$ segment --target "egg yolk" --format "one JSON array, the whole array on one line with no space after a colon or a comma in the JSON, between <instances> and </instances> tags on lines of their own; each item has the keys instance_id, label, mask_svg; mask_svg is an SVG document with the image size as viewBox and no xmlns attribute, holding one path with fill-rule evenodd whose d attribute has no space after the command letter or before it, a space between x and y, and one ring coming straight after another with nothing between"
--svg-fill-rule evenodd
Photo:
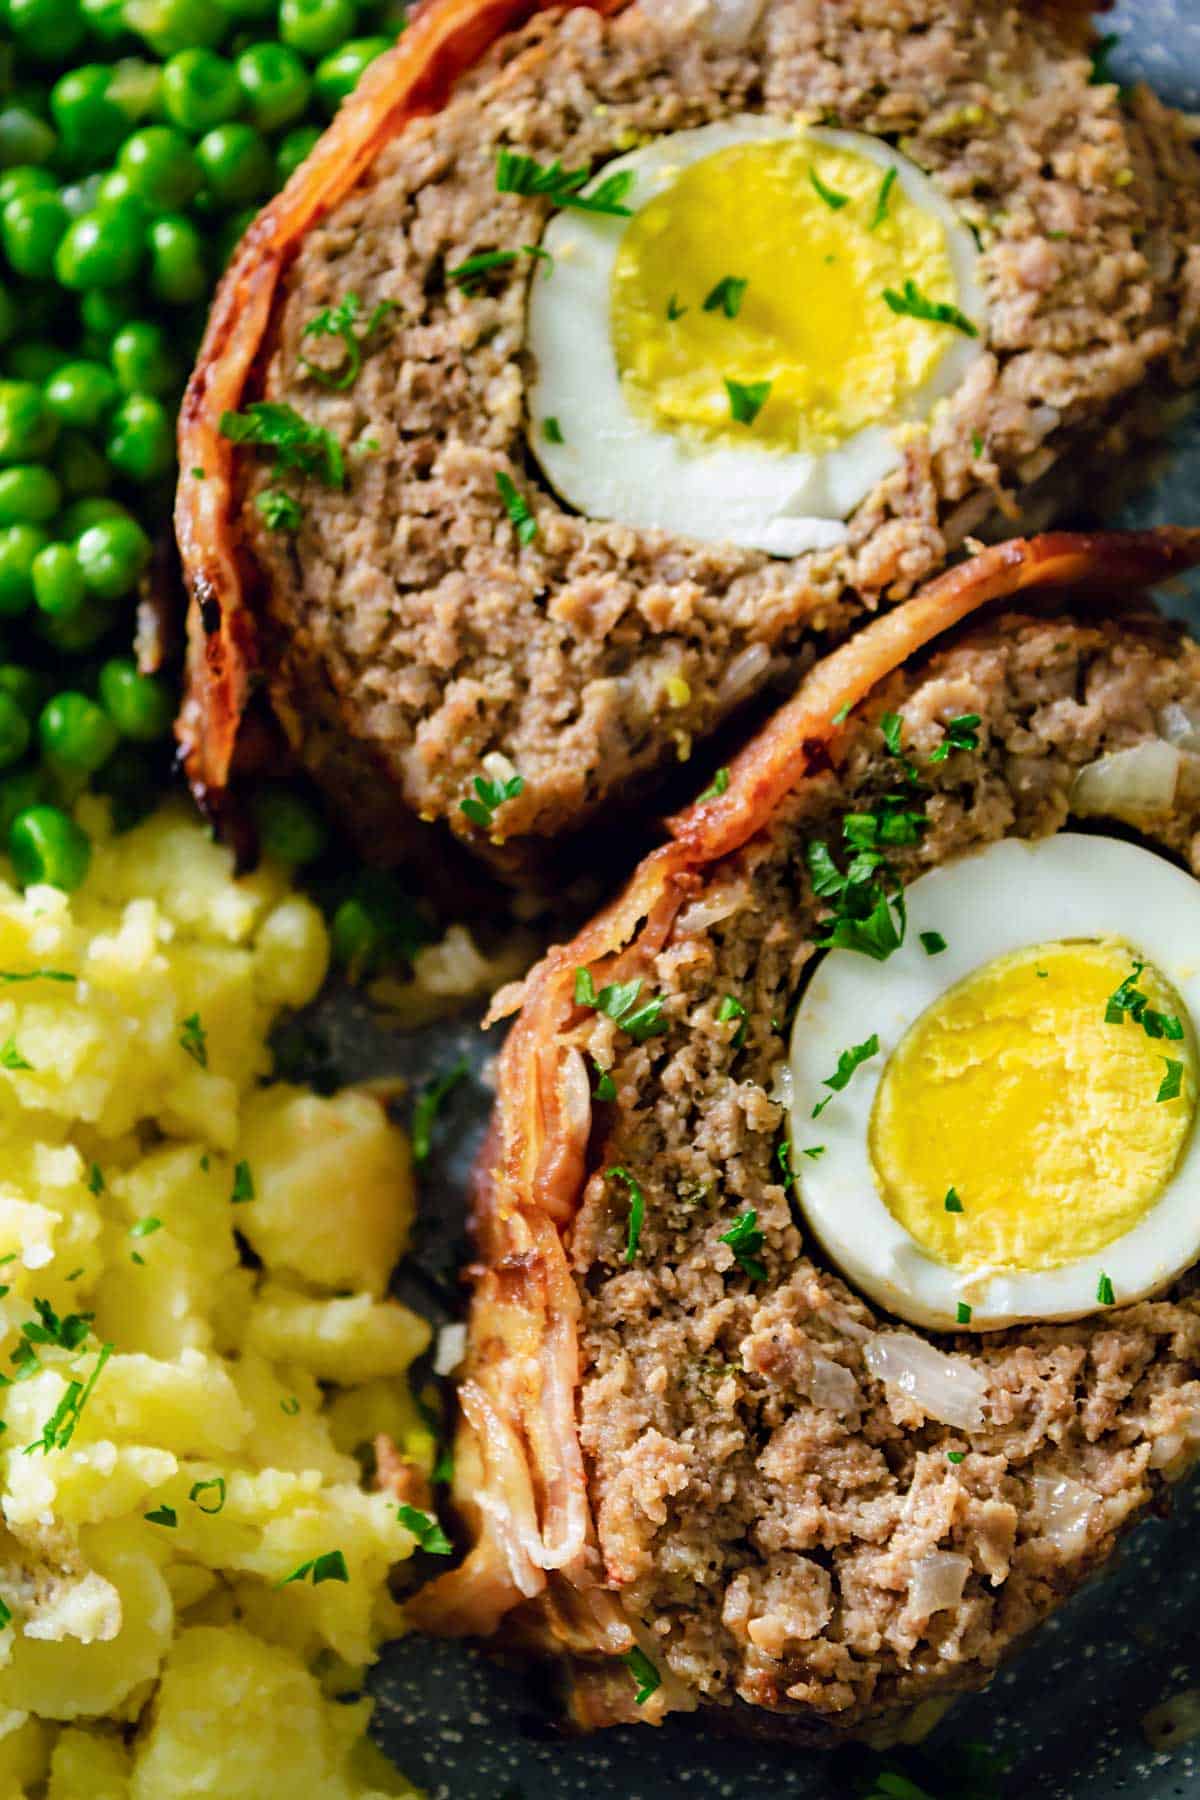
<instances>
[{"instance_id":1,"label":"egg yolk","mask_svg":"<svg viewBox=\"0 0 1200 1800\"><path fill-rule=\"evenodd\" d=\"M1123 942L1071 942L1041 945L995 959L949 990L915 1021L889 1060L876 1095L868 1140L882 1200L912 1238L941 1263L964 1269L1045 1270L1093 1253L1131 1229L1151 1209L1173 1173L1191 1128L1197 1092L1191 1031L1178 998L1152 967L1144 966L1134 985L1152 1010L1183 1022L1183 1040L1151 1035L1127 1010L1111 1023L1109 1000L1135 967L1135 953ZM1158 1099L1168 1077L1167 1059L1180 1064L1178 1097Z\"/></svg>"},{"instance_id":2,"label":"egg yolk","mask_svg":"<svg viewBox=\"0 0 1200 1800\"><path fill-rule=\"evenodd\" d=\"M617 364L630 407L657 427L744 446L747 440L782 450L821 452L869 425L899 423L954 336L954 327L895 313L883 297L912 280L923 299L954 304L958 295L943 222L910 200L897 179L882 193L887 171L860 153L802 140L786 139L733 145L692 163L633 216L623 235L612 278L610 321ZM770 388L750 423L736 419L726 380L751 390L751 409L765 382Z\"/></svg>"}]
</instances>

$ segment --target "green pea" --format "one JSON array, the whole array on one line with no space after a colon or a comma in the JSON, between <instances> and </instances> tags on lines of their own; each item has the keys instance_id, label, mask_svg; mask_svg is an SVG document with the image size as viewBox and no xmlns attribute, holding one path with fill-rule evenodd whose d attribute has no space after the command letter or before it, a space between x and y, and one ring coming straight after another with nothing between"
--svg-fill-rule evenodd
<instances>
[{"instance_id":1,"label":"green pea","mask_svg":"<svg viewBox=\"0 0 1200 1800\"><path fill-rule=\"evenodd\" d=\"M222 266L230 260L237 246L245 232L258 216L258 209L251 205L229 215L221 227L216 239L217 257Z\"/></svg>"},{"instance_id":2,"label":"green pea","mask_svg":"<svg viewBox=\"0 0 1200 1800\"><path fill-rule=\"evenodd\" d=\"M106 497L84 497L65 508L59 521L56 536L65 541L74 543L93 525L116 519L135 523L128 509L116 501Z\"/></svg>"},{"instance_id":3,"label":"green pea","mask_svg":"<svg viewBox=\"0 0 1200 1800\"><path fill-rule=\"evenodd\" d=\"M0 471L0 527L17 524L45 524L58 513L62 500L62 491L58 480L51 470L40 464L15 465Z\"/></svg>"},{"instance_id":4,"label":"green pea","mask_svg":"<svg viewBox=\"0 0 1200 1800\"><path fill-rule=\"evenodd\" d=\"M331 924L331 940L334 957L356 979L430 938L427 923L421 919L397 878L388 871L362 871L355 880L353 892L336 908Z\"/></svg>"},{"instance_id":5,"label":"green pea","mask_svg":"<svg viewBox=\"0 0 1200 1800\"><path fill-rule=\"evenodd\" d=\"M44 403L61 423L87 430L95 430L101 423L117 396L117 383L112 373L99 362L78 359L63 365L45 382Z\"/></svg>"},{"instance_id":6,"label":"green pea","mask_svg":"<svg viewBox=\"0 0 1200 1800\"><path fill-rule=\"evenodd\" d=\"M126 514L104 518L86 527L76 540L76 549L89 593L103 599L115 600L126 594L134 587L150 558L151 546L146 534L133 518Z\"/></svg>"},{"instance_id":7,"label":"green pea","mask_svg":"<svg viewBox=\"0 0 1200 1800\"><path fill-rule=\"evenodd\" d=\"M82 693L67 690L59 693L47 702L38 718L38 733L43 755L53 764L57 764L69 772L79 771L89 774L100 768L116 748L119 738L117 727L102 708Z\"/></svg>"},{"instance_id":8,"label":"green pea","mask_svg":"<svg viewBox=\"0 0 1200 1800\"><path fill-rule=\"evenodd\" d=\"M69 153L95 165L104 163L116 153L129 129L129 117L112 93L113 81L112 71L108 64L92 63L70 70L61 76L51 91L50 107L63 144Z\"/></svg>"},{"instance_id":9,"label":"green pea","mask_svg":"<svg viewBox=\"0 0 1200 1800\"><path fill-rule=\"evenodd\" d=\"M124 17L124 0L80 0L81 9L92 35L106 44L124 37L127 29Z\"/></svg>"},{"instance_id":10,"label":"green pea","mask_svg":"<svg viewBox=\"0 0 1200 1800\"><path fill-rule=\"evenodd\" d=\"M207 49L188 49L173 55L163 69L163 107L171 122L194 136L236 117L242 103L241 89L234 66L221 56Z\"/></svg>"},{"instance_id":11,"label":"green pea","mask_svg":"<svg viewBox=\"0 0 1200 1800\"><path fill-rule=\"evenodd\" d=\"M93 289L81 294L79 308L84 328L91 337L107 343L124 323L136 317L140 304L139 296L134 289Z\"/></svg>"},{"instance_id":12,"label":"green pea","mask_svg":"<svg viewBox=\"0 0 1200 1800\"><path fill-rule=\"evenodd\" d=\"M67 813L54 806L37 804L17 814L9 830L8 849L17 883L23 888L37 884L48 884L70 892L81 886L87 875L91 857L91 845L88 836Z\"/></svg>"},{"instance_id":13,"label":"green pea","mask_svg":"<svg viewBox=\"0 0 1200 1800\"><path fill-rule=\"evenodd\" d=\"M40 526L26 523L12 525L0 531L0 615L7 617L16 616L26 611L33 600L32 567L35 557L50 541L47 532Z\"/></svg>"},{"instance_id":14,"label":"green pea","mask_svg":"<svg viewBox=\"0 0 1200 1800\"><path fill-rule=\"evenodd\" d=\"M281 44L267 42L252 45L237 57L236 69L251 121L262 131L271 132L302 116L308 103L311 83L308 71L295 51Z\"/></svg>"},{"instance_id":15,"label":"green pea","mask_svg":"<svg viewBox=\"0 0 1200 1800\"><path fill-rule=\"evenodd\" d=\"M271 188L273 177L272 159L267 144L259 131L249 124L232 122L215 128L206 134L197 145L197 151L211 195L223 205L236 206L258 199Z\"/></svg>"},{"instance_id":16,"label":"green pea","mask_svg":"<svg viewBox=\"0 0 1200 1800\"><path fill-rule=\"evenodd\" d=\"M320 138L321 133L317 127L300 127L284 135L276 150L276 169L280 184L286 182L297 167L304 161Z\"/></svg>"},{"instance_id":17,"label":"green pea","mask_svg":"<svg viewBox=\"0 0 1200 1800\"><path fill-rule=\"evenodd\" d=\"M242 24L248 24L254 21L267 21L275 15L277 0L220 0L229 19ZM245 38L237 46L238 50L244 46Z\"/></svg>"},{"instance_id":18,"label":"green pea","mask_svg":"<svg viewBox=\"0 0 1200 1800\"><path fill-rule=\"evenodd\" d=\"M175 209L186 205L199 190L204 177L188 140L171 126L151 125L140 129L127 138L119 153L117 167L126 178L133 193L154 209Z\"/></svg>"},{"instance_id":19,"label":"green pea","mask_svg":"<svg viewBox=\"0 0 1200 1800\"><path fill-rule=\"evenodd\" d=\"M81 432L68 430L60 434L55 452L55 471L65 494L71 498L104 495L111 485L113 473L107 460L98 448Z\"/></svg>"},{"instance_id":20,"label":"green pea","mask_svg":"<svg viewBox=\"0 0 1200 1800\"><path fill-rule=\"evenodd\" d=\"M9 768L21 759L28 747L31 735L30 724L17 702L0 690L0 768Z\"/></svg>"},{"instance_id":21,"label":"green pea","mask_svg":"<svg viewBox=\"0 0 1200 1800\"><path fill-rule=\"evenodd\" d=\"M31 192L14 198L6 204L0 217L0 234L8 261L15 272L30 278L45 279L53 273L55 252L68 224L67 212L58 196L46 193Z\"/></svg>"},{"instance_id":22,"label":"green pea","mask_svg":"<svg viewBox=\"0 0 1200 1800\"><path fill-rule=\"evenodd\" d=\"M17 304L6 286L0 283L0 346L11 338L18 326L19 314Z\"/></svg>"},{"instance_id":23,"label":"green pea","mask_svg":"<svg viewBox=\"0 0 1200 1800\"><path fill-rule=\"evenodd\" d=\"M151 208L143 198L135 192L129 177L119 168L114 168L96 180L92 193L91 205L83 210L110 208L117 206L126 208L131 218L136 215L145 227L151 217Z\"/></svg>"},{"instance_id":24,"label":"green pea","mask_svg":"<svg viewBox=\"0 0 1200 1800\"><path fill-rule=\"evenodd\" d=\"M102 666L99 678L99 697L106 711L124 737L149 743L164 736L170 731L174 710L173 697L167 684L155 677L141 674L131 658L113 658Z\"/></svg>"},{"instance_id":25,"label":"green pea","mask_svg":"<svg viewBox=\"0 0 1200 1800\"><path fill-rule=\"evenodd\" d=\"M45 282L26 281L21 287L21 327L26 336L48 338L64 335L69 330L68 315L71 310L62 288L56 279ZM66 360L69 353L61 352L59 360Z\"/></svg>"},{"instance_id":26,"label":"green pea","mask_svg":"<svg viewBox=\"0 0 1200 1800\"><path fill-rule=\"evenodd\" d=\"M165 58L191 48L212 48L220 41L227 27L226 15L215 0L125 0L124 13L128 25L145 39L159 56Z\"/></svg>"},{"instance_id":27,"label":"green pea","mask_svg":"<svg viewBox=\"0 0 1200 1800\"><path fill-rule=\"evenodd\" d=\"M8 24L20 48L35 60L53 64L68 61L84 40L87 28L77 0L7 0Z\"/></svg>"},{"instance_id":28,"label":"green pea","mask_svg":"<svg viewBox=\"0 0 1200 1800\"><path fill-rule=\"evenodd\" d=\"M7 774L0 778L0 837L7 846L12 825L18 814L42 802L46 796L46 781L44 773L39 767L27 767Z\"/></svg>"},{"instance_id":29,"label":"green pea","mask_svg":"<svg viewBox=\"0 0 1200 1800\"><path fill-rule=\"evenodd\" d=\"M324 58L315 70L314 85L317 98L328 113L332 114L346 97L353 91L366 67L378 56L391 47L391 40L383 36L374 36L350 41Z\"/></svg>"},{"instance_id":30,"label":"green pea","mask_svg":"<svg viewBox=\"0 0 1200 1800\"><path fill-rule=\"evenodd\" d=\"M0 664L0 691L10 698L20 707L28 723L32 723L47 698L45 679L33 670L19 663Z\"/></svg>"},{"instance_id":31,"label":"green pea","mask_svg":"<svg viewBox=\"0 0 1200 1800\"><path fill-rule=\"evenodd\" d=\"M43 165L51 161L57 148L57 136L51 126L28 107L18 104L10 104L0 109L0 167L9 169L15 166Z\"/></svg>"},{"instance_id":32,"label":"green pea","mask_svg":"<svg viewBox=\"0 0 1200 1800\"><path fill-rule=\"evenodd\" d=\"M92 783L95 790L109 798L113 827L119 833L129 830L153 811L161 791L161 780L147 754L130 743L121 743Z\"/></svg>"},{"instance_id":33,"label":"green pea","mask_svg":"<svg viewBox=\"0 0 1200 1800\"><path fill-rule=\"evenodd\" d=\"M53 615L68 615L77 612L85 603L87 595L83 574L75 549L68 543L52 543L41 550L35 558L32 567L32 580L35 604L42 612Z\"/></svg>"},{"instance_id":34,"label":"green pea","mask_svg":"<svg viewBox=\"0 0 1200 1800\"><path fill-rule=\"evenodd\" d=\"M378 963L382 936L376 919L360 899L352 897L341 902L334 912L330 926L331 949L334 960L356 980L372 970Z\"/></svg>"},{"instance_id":35,"label":"green pea","mask_svg":"<svg viewBox=\"0 0 1200 1800\"><path fill-rule=\"evenodd\" d=\"M309 801L290 787L280 782L258 787L254 797L254 811L260 849L266 855L291 866L302 866L315 860L327 847L329 834L323 819Z\"/></svg>"},{"instance_id":36,"label":"green pea","mask_svg":"<svg viewBox=\"0 0 1200 1800\"><path fill-rule=\"evenodd\" d=\"M58 183L54 175L47 169L31 164L22 164L7 170L0 178L0 207L7 205L8 201L20 195L35 192L58 193Z\"/></svg>"},{"instance_id":37,"label":"green pea","mask_svg":"<svg viewBox=\"0 0 1200 1800\"><path fill-rule=\"evenodd\" d=\"M114 629L115 617L112 605L90 596L76 611L62 614L50 614L37 609L33 617L33 625L37 635L57 653L75 655L90 650Z\"/></svg>"},{"instance_id":38,"label":"green pea","mask_svg":"<svg viewBox=\"0 0 1200 1800\"><path fill-rule=\"evenodd\" d=\"M136 275L145 253L145 232L140 210L135 213L132 205L117 205L87 213L72 222L59 245L55 260L55 273L65 287L78 290L124 286Z\"/></svg>"},{"instance_id":39,"label":"green pea","mask_svg":"<svg viewBox=\"0 0 1200 1800\"><path fill-rule=\"evenodd\" d=\"M40 340L27 339L10 346L4 358L5 373L18 380L42 386L70 359L70 353L53 344Z\"/></svg>"},{"instance_id":40,"label":"green pea","mask_svg":"<svg viewBox=\"0 0 1200 1800\"><path fill-rule=\"evenodd\" d=\"M201 234L189 219L181 214L168 214L154 220L149 227L148 240L150 255L150 286L155 296L169 306L188 306L199 300L209 289L209 277Z\"/></svg>"},{"instance_id":41,"label":"green pea","mask_svg":"<svg viewBox=\"0 0 1200 1800\"><path fill-rule=\"evenodd\" d=\"M57 431L56 421L45 404L41 388L30 380L2 380L0 384L0 466L35 460L45 455L52 447Z\"/></svg>"},{"instance_id":42,"label":"green pea","mask_svg":"<svg viewBox=\"0 0 1200 1800\"><path fill-rule=\"evenodd\" d=\"M156 323L144 320L134 320L122 326L113 337L110 351L112 366L118 386L126 392L159 395L169 392L178 385L181 374L180 364L171 350L164 329Z\"/></svg>"},{"instance_id":43,"label":"green pea","mask_svg":"<svg viewBox=\"0 0 1200 1800\"><path fill-rule=\"evenodd\" d=\"M357 16L356 0L281 0L279 15L279 28L282 41L309 59L318 59L335 51L351 38Z\"/></svg>"}]
</instances>

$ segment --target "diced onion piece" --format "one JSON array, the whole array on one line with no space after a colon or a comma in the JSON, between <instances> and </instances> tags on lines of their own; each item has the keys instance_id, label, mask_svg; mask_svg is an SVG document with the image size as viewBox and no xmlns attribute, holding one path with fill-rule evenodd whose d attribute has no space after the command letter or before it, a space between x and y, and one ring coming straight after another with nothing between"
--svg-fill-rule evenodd
<instances>
[{"instance_id":1,"label":"diced onion piece","mask_svg":"<svg viewBox=\"0 0 1200 1800\"><path fill-rule=\"evenodd\" d=\"M445 1325L438 1331L434 1363L434 1373L443 1377L451 1375L459 1368L465 1358L466 1346L466 1323L459 1322Z\"/></svg>"},{"instance_id":2,"label":"diced onion piece","mask_svg":"<svg viewBox=\"0 0 1200 1800\"><path fill-rule=\"evenodd\" d=\"M1070 1551L1081 1548L1086 1537L1089 1515L1099 1499L1097 1493L1070 1477L1035 1475L1032 1482L1037 1510L1042 1522L1042 1536L1062 1549Z\"/></svg>"},{"instance_id":3,"label":"diced onion piece","mask_svg":"<svg viewBox=\"0 0 1200 1800\"><path fill-rule=\"evenodd\" d=\"M1200 1688L1194 1687L1182 1691L1144 1714L1141 1722L1145 1738L1152 1749L1158 1752L1174 1751L1200 1733Z\"/></svg>"},{"instance_id":4,"label":"diced onion piece","mask_svg":"<svg viewBox=\"0 0 1200 1800\"><path fill-rule=\"evenodd\" d=\"M1160 712L1158 722L1160 735L1168 742L1185 751L1200 751L1200 718L1195 711L1176 701L1166 703Z\"/></svg>"},{"instance_id":5,"label":"diced onion piece","mask_svg":"<svg viewBox=\"0 0 1200 1800\"><path fill-rule=\"evenodd\" d=\"M699 935L731 915L743 905L746 897L743 884L719 886L711 897L694 902L681 911L675 923L675 935Z\"/></svg>"},{"instance_id":6,"label":"diced onion piece","mask_svg":"<svg viewBox=\"0 0 1200 1800\"><path fill-rule=\"evenodd\" d=\"M1182 758L1179 748L1160 739L1152 739L1119 751L1107 753L1077 772L1070 794L1070 810L1078 816L1102 815L1132 822L1169 811L1174 802Z\"/></svg>"},{"instance_id":7,"label":"diced onion piece","mask_svg":"<svg viewBox=\"0 0 1200 1800\"><path fill-rule=\"evenodd\" d=\"M775 1064L771 1074L771 1084L768 1090L768 1098L775 1103L784 1107L790 1112L793 1099L794 1077L790 1061L782 1060Z\"/></svg>"},{"instance_id":8,"label":"diced onion piece","mask_svg":"<svg viewBox=\"0 0 1200 1800\"><path fill-rule=\"evenodd\" d=\"M875 1335L864 1347L864 1358L872 1374L886 1386L895 1387L930 1417L967 1431L983 1424L983 1401L988 1385L986 1376L966 1357L941 1352L924 1339L910 1333L890 1332Z\"/></svg>"},{"instance_id":9,"label":"diced onion piece","mask_svg":"<svg viewBox=\"0 0 1200 1800\"><path fill-rule=\"evenodd\" d=\"M1157 1469L1170 1469L1173 1474L1180 1474L1200 1452L1200 1408L1192 1407L1182 1418L1174 1430L1160 1433L1155 1437L1150 1456L1150 1466Z\"/></svg>"},{"instance_id":10,"label":"diced onion piece","mask_svg":"<svg viewBox=\"0 0 1200 1800\"><path fill-rule=\"evenodd\" d=\"M971 1566L970 1559L960 1553L933 1551L921 1558L914 1566L909 1589L908 1604L911 1613L926 1618L936 1612L951 1609L959 1604Z\"/></svg>"},{"instance_id":11,"label":"diced onion piece","mask_svg":"<svg viewBox=\"0 0 1200 1800\"><path fill-rule=\"evenodd\" d=\"M762 0L642 0L641 10L646 16L670 30L690 29L722 48L733 49L741 48L749 41L761 10Z\"/></svg>"},{"instance_id":12,"label":"diced onion piece","mask_svg":"<svg viewBox=\"0 0 1200 1800\"><path fill-rule=\"evenodd\" d=\"M809 1397L816 1406L826 1408L840 1415L856 1412L860 1405L859 1387L851 1372L843 1365L816 1354L812 1362L812 1371L808 1388Z\"/></svg>"},{"instance_id":13,"label":"diced onion piece","mask_svg":"<svg viewBox=\"0 0 1200 1800\"><path fill-rule=\"evenodd\" d=\"M503 752L491 751L484 755L481 761L482 770L493 781L504 783L511 781L519 774L515 765Z\"/></svg>"},{"instance_id":14,"label":"diced onion piece","mask_svg":"<svg viewBox=\"0 0 1200 1800\"><path fill-rule=\"evenodd\" d=\"M718 705L723 706L731 704L752 688L766 669L770 661L770 653L765 643L750 644L731 661L719 685L716 696ZM733 13L737 8L726 0L719 0L716 11Z\"/></svg>"}]
</instances>

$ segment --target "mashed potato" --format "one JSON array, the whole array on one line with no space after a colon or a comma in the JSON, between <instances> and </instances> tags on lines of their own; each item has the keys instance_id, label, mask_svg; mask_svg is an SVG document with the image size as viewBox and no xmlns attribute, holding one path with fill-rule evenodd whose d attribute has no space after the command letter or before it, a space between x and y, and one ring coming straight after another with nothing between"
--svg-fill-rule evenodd
<instances>
[{"instance_id":1,"label":"mashed potato","mask_svg":"<svg viewBox=\"0 0 1200 1800\"><path fill-rule=\"evenodd\" d=\"M166 810L122 838L107 837L102 814L87 819L98 845L87 884L71 898L49 887L18 893L0 873L0 1510L0 1800L44 1794L48 1800L253 1800L280 1792L311 1800L413 1793L363 1738L368 1702L340 1703L383 1638L403 1627L385 1577L415 1547L393 1495L364 1489L360 1453L380 1433L426 1470L434 1448L409 1399L404 1371L428 1341L427 1325L385 1295L389 1272L404 1243L413 1205L407 1145L374 1099L353 1090L326 1098L263 1080L271 1065L265 1037L278 1010L310 1000L325 974L328 944L320 914L272 869L235 881L229 857L184 810Z\"/></svg>"}]
</instances>

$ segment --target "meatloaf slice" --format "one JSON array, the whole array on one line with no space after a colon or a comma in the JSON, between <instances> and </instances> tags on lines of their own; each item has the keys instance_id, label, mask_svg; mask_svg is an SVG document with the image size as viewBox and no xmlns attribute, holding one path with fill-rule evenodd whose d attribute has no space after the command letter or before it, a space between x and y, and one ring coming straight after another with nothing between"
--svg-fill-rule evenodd
<instances>
[{"instance_id":1,"label":"meatloaf slice","mask_svg":"<svg viewBox=\"0 0 1200 1800\"><path fill-rule=\"evenodd\" d=\"M686 812L611 909L532 972L503 1054L493 1132L480 1166L477 1268L454 1492L472 1546L463 1564L417 1597L417 1619L435 1631L505 1635L554 1653L572 1668L577 1718L588 1725L711 1707L747 1726L762 1708L803 1737L883 1726L909 1707L985 1683L1004 1653L1110 1556L1119 1536L1200 1451L1200 1292L1192 1275L1162 1296L1081 1319L977 1334L924 1334L886 1319L838 1277L800 1227L790 1191L779 1077L791 1014L829 907L812 889L805 850L895 789L898 769L880 721L894 713L919 772L927 827L897 857L905 879L1004 837L1036 838L1065 826L1080 768L1200 715L1200 649L1149 610L1102 617L1078 593L984 619L922 651L921 645L978 604L1048 576L1095 578L1093 551L1056 538L994 549L880 619L814 670L793 701L733 765L727 790ZM878 1373L877 1334L899 1330L906 1346L937 1346L979 1401L973 1422L950 1423ZM1179 751L1175 801L1139 823L1147 842L1200 874L1200 785L1195 754ZM591 986L636 981L662 1005L662 1028L647 1035L587 1007ZM978 714L978 748L931 760L949 717ZM764 1237L748 1270L727 1242L731 1224L750 1208ZM631 1258L631 1176L644 1205Z\"/></svg>"},{"instance_id":2,"label":"meatloaf slice","mask_svg":"<svg viewBox=\"0 0 1200 1800\"><path fill-rule=\"evenodd\" d=\"M522 0L433 0L304 167L248 234L222 289L183 412L179 527L191 597L192 684L180 728L195 782L217 800L227 785L235 728L253 684L262 686L293 747L377 855L396 849L400 816L444 820L470 847L510 869L692 752L725 716L773 682L792 682L815 654L881 604L904 597L989 517L1012 529L1032 488L1050 505L1088 452L1113 460L1171 386L1191 381L1200 303L1200 166L1183 121L1148 94L1093 81L1087 42L1066 10L995 0L770 0L555 10L499 37L447 95L445 74L520 15ZM787 558L590 519L569 511L540 480L526 450L530 258L551 210L545 197L496 192L500 148L594 170L632 143L747 113L821 119L901 145L978 235L988 314L982 349L957 391L907 434L902 465L856 508L840 547ZM269 456L221 438L221 416L264 397L332 436L346 470L280 473ZM345 344L305 331L350 294L358 301L356 335L376 317L356 379L337 386ZM461 806L480 775L521 790L497 807L490 829ZM515 258L475 285L446 275L481 251ZM508 514L497 478L527 507L535 535Z\"/></svg>"}]
</instances>

